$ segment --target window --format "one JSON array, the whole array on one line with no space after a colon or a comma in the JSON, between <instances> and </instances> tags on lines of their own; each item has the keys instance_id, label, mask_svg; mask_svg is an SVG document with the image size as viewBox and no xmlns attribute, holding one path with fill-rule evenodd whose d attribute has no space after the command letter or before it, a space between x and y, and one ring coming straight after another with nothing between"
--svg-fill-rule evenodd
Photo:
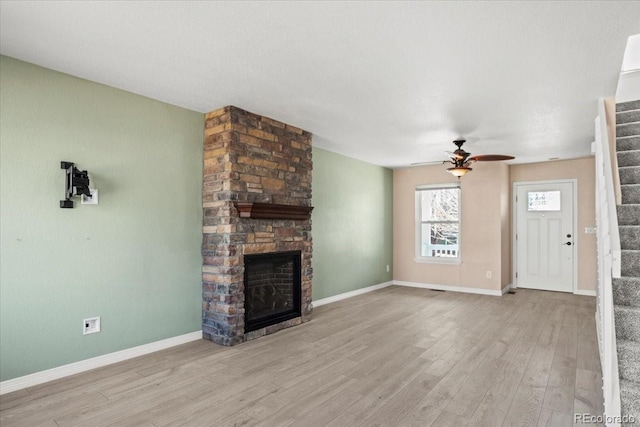
<instances>
[{"instance_id":1,"label":"window","mask_svg":"<svg viewBox=\"0 0 640 427\"><path fill-rule=\"evenodd\" d=\"M460 189L456 186L441 186L436 187L430 186L424 186L416 188L416 261L435 262L459 262L460 258L459 248L460 212Z\"/></svg>"},{"instance_id":2,"label":"window","mask_svg":"<svg viewBox=\"0 0 640 427\"><path fill-rule=\"evenodd\" d=\"M553 191L533 192L529 191L527 194L527 211L561 211L561 191Z\"/></svg>"}]
</instances>

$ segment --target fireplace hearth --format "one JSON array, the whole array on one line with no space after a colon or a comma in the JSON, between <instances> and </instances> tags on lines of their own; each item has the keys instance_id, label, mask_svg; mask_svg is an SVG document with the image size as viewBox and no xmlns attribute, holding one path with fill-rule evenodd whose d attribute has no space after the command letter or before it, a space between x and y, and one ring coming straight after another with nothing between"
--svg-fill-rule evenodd
<instances>
[{"instance_id":1,"label":"fireplace hearth","mask_svg":"<svg viewBox=\"0 0 640 427\"><path fill-rule=\"evenodd\" d=\"M244 280L245 288L245 333L249 332L301 316L300 292L301 286L301 251L290 251L244 256L245 272Z\"/></svg>"}]
</instances>

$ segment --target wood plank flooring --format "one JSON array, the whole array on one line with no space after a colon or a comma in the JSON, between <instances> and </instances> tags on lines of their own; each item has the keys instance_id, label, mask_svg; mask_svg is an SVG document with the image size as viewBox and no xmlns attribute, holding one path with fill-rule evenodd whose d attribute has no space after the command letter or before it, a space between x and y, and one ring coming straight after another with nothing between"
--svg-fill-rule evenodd
<instances>
[{"instance_id":1,"label":"wood plank flooring","mask_svg":"<svg viewBox=\"0 0 640 427\"><path fill-rule=\"evenodd\" d=\"M222 347L206 340L194 342L9 394L0 397L0 426L13 426L333 426L508 426L572 426L574 413L603 414L601 382L594 316L595 298L567 294L519 289L516 294L494 297L392 286L381 290L317 308L309 323L230 348Z\"/></svg>"}]
</instances>

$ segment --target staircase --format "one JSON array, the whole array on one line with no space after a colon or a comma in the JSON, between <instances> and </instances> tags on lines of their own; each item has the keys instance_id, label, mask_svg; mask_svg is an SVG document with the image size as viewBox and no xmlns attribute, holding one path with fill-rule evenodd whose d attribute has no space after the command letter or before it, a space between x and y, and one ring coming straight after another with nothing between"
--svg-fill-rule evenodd
<instances>
[{"instance_id":1,"label":"staircase","mask_svg":"<svg viewBox=\"0 0 640 427\"><path fill-rule=\"evenodd\" d=\"M622 250L621 263L621 278L613 278L613 292L620 392L622 415L633 416L640 424L640 100L616 104L616 149L622 196L622 203L617 209L620 240L620 246Z\"/></svg>"}]
</instances>

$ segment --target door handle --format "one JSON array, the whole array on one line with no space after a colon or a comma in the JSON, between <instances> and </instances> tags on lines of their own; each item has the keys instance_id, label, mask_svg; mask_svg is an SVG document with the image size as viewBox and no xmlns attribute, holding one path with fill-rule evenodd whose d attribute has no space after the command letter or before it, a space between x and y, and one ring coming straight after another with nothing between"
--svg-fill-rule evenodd
<instances>
[{"instance_id":1,"label":"door handle","mask_svg":"<svg viewBox=\"0 0 640 427\"><path fill-rule=\"evenodd\" d=\"M567 242L562 245L566 245L571 246L572 244L572 242Z\"/></svg>"}]
</instances>

